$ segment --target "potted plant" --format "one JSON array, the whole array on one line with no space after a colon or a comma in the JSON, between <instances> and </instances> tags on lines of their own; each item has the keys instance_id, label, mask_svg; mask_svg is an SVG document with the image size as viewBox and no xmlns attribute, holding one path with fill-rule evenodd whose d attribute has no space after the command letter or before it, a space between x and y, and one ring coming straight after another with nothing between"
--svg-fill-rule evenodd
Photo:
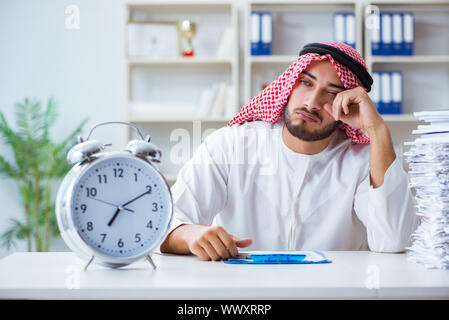
<instances>
[{"instance_id":1,"label":"potted plant","mask_svg":"<svg viewBox=\"0 0 449 320\"><path fill-rule=\"evenodd\" d=\"M45 110L42 106L40 101L30 101L27 97L23 103L16 103L16 129L9 124L4 114L0 110L0 136L12 151L13 161L8 161L6 156L0 155L0 174L14 180L17 184L23 202L24 212L24 219L10 218L11 227L1 235L2 245L8 249L17 244L17 240L27 240L28 251L49 251L51 236L59 235L54 209L54 196L53 192L57 183L70 169L66 159L67 152L76 142L76 138L80 133L87 120L82 121L66 138L59 142L52 141L50 134L50 129L55 123L57 117L55 101L50 97Z\"/></svg>"}]
</instances>

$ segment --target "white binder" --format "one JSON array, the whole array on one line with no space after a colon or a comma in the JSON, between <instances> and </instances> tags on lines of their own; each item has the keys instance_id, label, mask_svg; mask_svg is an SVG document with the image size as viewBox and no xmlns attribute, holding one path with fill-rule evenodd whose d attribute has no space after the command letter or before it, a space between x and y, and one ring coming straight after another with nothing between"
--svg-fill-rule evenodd
<instances>
[{"instance_id":1,"label":"white binder","mask_svg":"<svg viewBox=\"0 0 449 320\"><path fill-rule=\"evenodd\" d=\"M343 13L335 13L333 17L334 31L334 41L343 42L345 42L345 18Z\"/></svg>"},{"instance_id":2,"label":"white binder","mask_svg":"<svg viewBox=\"0 0 449 320\"><path fill-rule=\"evenodd\" d=\"M260 42L261 38L260 21L260 14L257 12L253 12L251 13L250 22L250 39L251 51L251 55L259 55L260 53Z\"/></svg>"},{"instance_id":3,"label":"white binder","mask_svg":"<svg viewBox=\"0 0 449 320\"><path fill-rule=\"evenodd\" d=\"M371 47L372 55L379 55L381 54L380 49L380 20L380 15L374 12L371 16L371 25L365 27L370 27L371 32Z\"/></svg>"},{"instance_id":4,"label":"white binder","mask_svg":"<svg viewBox=\"0 0 449 320\"><path fill-rule=\"evenodd\" d=\"M389 73L387 72L382 72L381 75L381 103L380 101L382 113L390 113L391 107L391 78Z\"/></svg>"},{"instance_id":5,"label":"white binder","mask_svg":"<svg viewBox=\"0 0 449 320\"><path fill-rule=\"evenodd\" d=\"M402 53L403 39L402 16L400 13L394 13L392 16L392 33L393 47L392 54L397 55L401 55Z\"/></svg>"},{"instance_id":6,"label":"white binder","mask_svg":"<svg viewBox=\"0 0 449 320\"><path fill-rule=\"evenodd\" d=\"M381 54L384 55L391 55L392 47L392 17L390 13L382 13L380 14L381 18Z\"/></svg>"},{"instance_id":7,"label":"white binder","mask_svg":"<svg viewBox=\"0 0 449 320\"><path fill-rule=\"evenodd\" d=\"M372 101L375 105L378 110L379 110L380 94L380 75L378 72L374 72L372 73L373 83L372 88L370 92L369 91L369 95Z\"/></svg>"},{"instance_id":8,"label":"white binder","mask_svg":"<svg viewBox=\"0 0 449 320\"><path fill-rule=\"evenodd\" d=\"M403 53L407 55L413 55L414 51L414 17L413 13L404 13L403 15L404 31L404 46Z\"/></svg>"},{"instance_id":9,"label":"white binder","mask_svg":"<svg viewBox=\"0 0 449 320\"><path fill-rule=\"evenodd\" d=\"M262 45L261 46L262 54L265 55L271 55L272 33L272 14L269 12L264 12L262 13L261 14L261 41Z\"/></svg>"},{"instance_id":10,"label":"white binder","mask_svg":"<svg viewBox=\"0 0 449 320\"><path fill-rule=\"evenodd\" d=\"M402 72L398 71L391 72L392 96L391 94L392 102L392 108L391 113L395 113L398 114L402 112L403 88L402 90Z\"/></svg>"},{"instance_id":11,"label":"white binder","mask_svg":"<svg viewBox=\"0 0 449 320\"><path fill-rule=\"evenodd\" d=\"M355 14L351 13L347 13L349 14L345 14L345 32L346 44L350 45L351 47L355 48L356 36L356 35Z\"/></svg>"}]
</instances>

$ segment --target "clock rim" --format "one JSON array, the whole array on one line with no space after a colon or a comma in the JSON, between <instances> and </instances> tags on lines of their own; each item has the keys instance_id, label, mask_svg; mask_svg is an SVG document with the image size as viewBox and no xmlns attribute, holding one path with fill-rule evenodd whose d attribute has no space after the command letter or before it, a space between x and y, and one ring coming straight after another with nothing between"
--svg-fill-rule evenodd
<instances>
[{"instance_id":1,"label":"clock rim","mask_svg":"<svg viewBox=\"0 0 449 320\"><path fill-rule=\"evenodd\" d=\"M94 262L109 267L116 268L128 265L152 253L163 241L166 237L173 218L173 200L170 188L165 178L155 166L149 160L126 152L115 151L96 155L89 161L79 163L72 168L63 180L58 192L56 210L56 216L60 232L63 239L70 249L82 257L88 260L93 256L95 257ZM98 251L82 239L74 223L71 209L72 207L74 187L85 173L95 165L104 161L109 161L115 158L125 158L140 161L152 168L156 174L158 174L169 197L169 210L168 208L169 217L167 223L162 227L166 229L162 231L159 240L158 238L144 250L138 254L125 257L115 257Z\"/></svg>"}]
</instances>

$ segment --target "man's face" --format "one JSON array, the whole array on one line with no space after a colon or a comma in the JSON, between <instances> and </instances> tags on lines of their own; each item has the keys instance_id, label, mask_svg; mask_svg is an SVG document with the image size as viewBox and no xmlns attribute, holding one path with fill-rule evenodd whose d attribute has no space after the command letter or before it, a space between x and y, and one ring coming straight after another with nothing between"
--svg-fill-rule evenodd
<instances>
[{"instance_id":1,"label":"man's face","mask_svg":"<svg viewBox=\"0 0 449 320\"><path fill-rule=\"evenodd\" d=\"M336 121L323 107L327 105L331 109L334 98L337 94L345 89L334 68L329 60L313 61L299 76L297 82L293 88L286 106L284 110L284 121L289 132L294 136L305 141L315 141L324 139L330 136L337 128L341 123L341 121Z\"/></svg>"}]
</instances>

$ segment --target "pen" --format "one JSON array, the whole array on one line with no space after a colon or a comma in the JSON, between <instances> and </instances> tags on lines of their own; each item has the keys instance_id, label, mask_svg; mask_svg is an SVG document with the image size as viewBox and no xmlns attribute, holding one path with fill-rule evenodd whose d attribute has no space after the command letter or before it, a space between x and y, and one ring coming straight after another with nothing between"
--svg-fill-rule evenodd
<instances>
[{"instance_id":1,"label":"pen","mask_svg":"<svg viewBox=\"0 0 449 320\"><path fill-rule=\"evenodd\" d=\"M300 263L307 256L303 254L240 254L233 258L225 260L228 263L243 264L247 263L264 264L262 263L287 264Z\"/></svg>"}]
</instances>

